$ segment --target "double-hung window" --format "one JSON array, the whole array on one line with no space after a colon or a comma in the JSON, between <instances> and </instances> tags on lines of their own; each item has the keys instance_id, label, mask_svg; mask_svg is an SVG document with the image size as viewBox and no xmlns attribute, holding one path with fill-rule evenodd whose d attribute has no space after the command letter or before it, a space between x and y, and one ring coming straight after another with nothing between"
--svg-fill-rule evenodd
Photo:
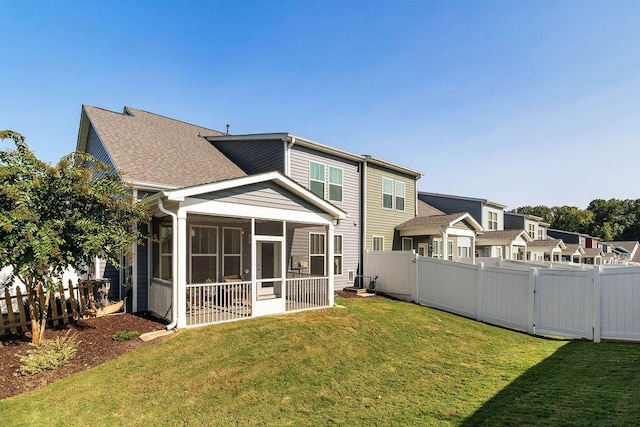
<instances>
[{"instance_id":1,"label":"double-hung window","mask_svg":"<svg viewBox=\"0 0 640 427\"><path fill-rule=\"evenodd\" d=\"M382 207L386 209L394 209L398 211L405 211L406 186L404 182L382 177Z\"/></svg>"},{"instance_id":2,"label":"double-hung window","mask_svg":"<svg viewBox=\"0 0 640 427\"><path fill-rule=\"evenodd\" d=\"M394 180L387 178L382 178L382 207L388 209L393 209L394 185Z\"/></svg>"},{"instance_id":3,"label":"double-hung window","mask_svg":"<svg viewBox=\"0 0 640 427\"><path fill-rule=\"evenodd\" d=\"M309 164L309 190L321 198L325 198L325 165L323 164L311 161Z\"/></svg>"},{"instance_id":4,"label":"double-hung window","mask_svg":"<svg viewBox=\"0 0 640 427\"><path fill-rule=\"evenodd\" d=\"M488 229L491 230L497 230L498 228L498 214L495 212L488 212Z\"/></svg>"},{"instance_id":5,"label":"double-hung window","mask_svg":"<svg viewBox=\"0 0 640 427\"><path fill-rule=\"evenodd\" d=\"M191 273L190 283L209 283L218 281L217 267L218 263L218 228L209 226L191 226L191 256L190 254Z\"/></svg>"},{"instance_id":6,"label":"double-hung window","mask_svg":"<svg viewBox=\"0 0 640 427\"><path fill-rule=\"evenodd\" d=\"M343 170L340 168L329 166L329 200L332 201L342 202L343 194Z\"/></svg>"},{"instance_id":7,"label":"double-hung window","mask_svg":"<svg viewBox=\"0 0 640 427\"><path fill-rule=\"evenodd\" d=\"M310 273L315 275L325 276L325 235L318 233L310 233L309 238L309 246L310 268Z\"/></svg>"},{"instance_id":8,"label":"double-hung window","mask_svg":"<svg viewBox=\"0 0 640 427\"><path fill-rule=\"evenodd\" d=\"M395 181L395 209L399 211L404 211L405 209L405 185L404 183L399 181Z\"/></svg>"}]
</instances>

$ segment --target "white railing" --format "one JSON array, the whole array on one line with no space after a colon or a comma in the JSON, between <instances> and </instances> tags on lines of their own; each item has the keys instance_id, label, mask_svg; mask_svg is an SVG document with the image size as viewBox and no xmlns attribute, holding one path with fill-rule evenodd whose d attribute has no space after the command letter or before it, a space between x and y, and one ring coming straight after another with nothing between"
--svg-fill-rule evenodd
<instances>
[{"instance_id":1,"label":"white railing","mask_svg":"<svg viewBox=\"0 0 640 427\"><path fill-rule=\"evenodd\" d=\"M329 282L328 277L309 277L305 278L286 279L286 311L291 311L302 310L312 308L327 307L329 304Z\"/></svg>"},{"instance_id":2,"label":"white railing","mask_svg":"<svg viewBox=\"0 0 640 427\"><path fill-rule=\"evenodd\" d=\"M187 325L202 325L240 319L250 317L252 313L251 306L252 299L251 288L251 282L232 282L228 283L187 284L186 288L187 303Z\"/></svg>"},{"instance_id":3,"label":"white railing","mask_svg":"<svg viewBox=\"0 0 640 427\"><path fill-rule=\"evenodd\" d=\"M149 292L149 310L161 317L167 320L171 320L172 314L171 312L172 308L172 282L155 278L150 279Z\"/></svg>"}]
</instances>

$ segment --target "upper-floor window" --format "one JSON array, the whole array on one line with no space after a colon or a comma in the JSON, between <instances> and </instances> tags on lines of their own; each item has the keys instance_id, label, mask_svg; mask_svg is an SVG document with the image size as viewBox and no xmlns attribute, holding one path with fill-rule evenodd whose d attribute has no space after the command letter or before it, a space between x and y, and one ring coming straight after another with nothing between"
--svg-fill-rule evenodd
<instances>
[{"instance_id":1,"label":"upper-floor window","mask_svg":"<svg viewBox=\"0 0 640 427\"><path fill-rule=\"evenodd\" d=\"M309 164L309 188L311 192L322 198L324 198L325 191L324 187L325 183L325 165L311 161Z\"/></svg>"},{"instance_id":2,"label":"upper-floor window","mask_svg":"<svg viewBox=\"0 0 640 427\"><path fill-rule=\"evenodd\" d=\"M400 211L405 211L405 199L406 187L404 182L399 181L395 181L392 179L382 177L382 207L386 209L394 209Z\"/></svg>"},{"instance_id":3,"label":"upper-floor window","mask_svg":"<svg viewBox=\"0 0 640 427\"><path fill-rule=\"evenodd\" d=\"M535 239L535 225L533 224L528 224L528 232L529 236L531 239Z\"/></svg>"},{"instance_id":4,"label":"upper-floor window","mask_svg":"<svg viewBox=\"0 0 640 427\"><path fill-rule=\"evenodd\" d=\"M488 229L491 230L498 230L498 216L497 212L488 212Z\"/></svg>"},{"instance_id":5,"label":"upper-floor window","mask_svg":"<svg viewBox=\"0 0 640 427\"><path fill-rule=\"evenodd\" d=\"M382 178L382 204L383 208L393 209L393 193L394 187L393 180L386 178Z\"/></svg>"},{"instance_id":6,"label":"upper-floor window","mask_svg":"<svg viewBox=\"0 0 640 427\"><path fill-rule=\"evenodd\" d=\"M539 240L543 240L545 238L544 235L544 230L542 228L538 228L538 238Z\"/></svg>"},{"instance_id":7,"label":"upper-floor window","mask_svg":"<svg viewBox=\"0 0 640 427\"><path fill-rule=\"evenodd\" d=\"M405 209L405 185L403 182L397 181L395 183L395 209L399 211L404 211Z\"/></svg>"},{"instance_id":8,"label":"upper-floor window","mask_svg":"<svg viewBox=\"0 0 640 427\"><path fill-rule=\"evenodd\" d=\"M343 170L340 168L329 166L329 200L333 201L342 202L343 192Z\"/></svg>"}]
</instances>

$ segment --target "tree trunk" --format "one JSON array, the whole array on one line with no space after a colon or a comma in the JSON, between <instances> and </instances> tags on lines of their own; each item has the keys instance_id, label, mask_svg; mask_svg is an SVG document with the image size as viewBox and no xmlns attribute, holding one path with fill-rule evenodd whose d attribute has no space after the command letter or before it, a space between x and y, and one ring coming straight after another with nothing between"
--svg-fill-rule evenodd
<instances>
[{"instance_id":1,"label":"tree trunk","mask_svg":"<svg viewBox=\"0 0 640 427\"><path fill-rule=\"evenodd\" d=\"M38 342L41 343L44 339L44 334L46 326L48 315L48 311L52 293L51 289L47 289L45 304L43 308L41 306L41 311L39 337Z\"/></svg>"},{"instance_id":2,"label":"tree trunk","mask_svg":"<svg viewBox=\"0 0 640 427\"><path fill-rule=\"evenodd\" d=\"M30 283L27 284L28 294L28 302L31 325L32 342L37 348L40 344L40 338L39 329L40 329L36 312L36 306L38 299L38 290L42 288L39 284L35 289Z\"/></svg>"}]
</instances>

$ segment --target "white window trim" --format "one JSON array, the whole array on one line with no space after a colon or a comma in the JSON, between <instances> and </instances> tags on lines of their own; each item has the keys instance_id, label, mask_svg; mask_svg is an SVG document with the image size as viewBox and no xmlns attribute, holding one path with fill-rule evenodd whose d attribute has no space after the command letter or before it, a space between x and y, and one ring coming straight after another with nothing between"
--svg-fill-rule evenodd
<instances>
[{"instance_id":1,"label":"white window trim","mask_svg":"<svg viewBox=\"0 0 640 427\"><path fill-rule=\"evenodd\" d=\"M372 236L372 251L384 251L384 236ZM382 249L376 250L375 247L375 240L377 239L381 239L382 245Z\"/></svg>"},{"instance_id":2,"label":"white window trim","mask_svg":"<svg viewBox=\"0 0 640 427\"><path fill-rule=\"evenodd\" d=\"M242 242L243 229L239 227L222 227L222 235L220 236L222 249L222 253L221 266L220 270L223 277L228 273L224 271L225 261L225 257L230 256L235 257L239 257L240 263L239 261L240 270L238 274L242 275L243 267L242 263L243 259L243 240ZM225 244L225 238L224 234L226 230L238 230L240 233L240 243L239 254L227 254ZM237 274L234 272L230 274Z\"/></svg>"},{"instance_id":3,"label":"white window trim","mask_svg":"<svg viewBox=\"0 0 640 427\"><path fill-rule=\"evenodd\" d=\"M443 255L443 246L443 240L441 239L435 238L433 239L432 240L432 257L435 258L441 259Z\"/></svg>"},{"instance_id":4,"label":"white window trim","mask_svg":"<svg viewBox=\"0 0 640 427\"><path fill-rule=\"evenodd\" d=\"M193 283L192 277L193 273L193 265L192 261L194 256L197 257L215 257L216 261L216 272L219 276L219 247L220 231L218 226L202 225L197 224L193 224L189 226L189 283ZM192 251L193 245L192 241L194 236L192 230L195 228L203 228L216 229L216 244L215 248L216 250L215 254L210 253L206 254L193 254ZM218 282L218 277L211 279L215 282Z\"/></svg>"},{"instance_id":5,"label":"white window trim","mask_svg":"<svg viewBox=\"0 0 640 427\"><path fill-rule=\"evenodd\" d=\"M323 257L323 271L322 276L326 276L326 256L327 248L326 233L310 232L309 235L309 243L308 247L309 261L309 272L311 272L312 261L312 257ZM322 235L324 244L322 249L324 253L320 254L311 254L311 235Z\"/></svg>"},{"instance_id":6,"label":"white window trim","mask_svg":"<svg viewBox=\"0 0 640 427\"><path fill-rule=\"evenodd\" d=\"M322 198L325 199L326 197L327 187L326 183L327 179L326 175L327 173L327 165L324 163L319 162L311 160L309 160L308 170L309 182L308 188L312 193L318 195L312 191L311 188L311 182L321 182L323 186L323 193ZM316 179L312 179L311 174L311 164L314 163L323 167L323 180L321 181Z\"/></svg>"},{"instance_id":7,"label":"white window trim","mask_svg":"<svg viewBox=\"0 0 640 427\"><path fill-rule=\"evenodd\" d=\"M328 186L328 199L333 202L342 202L344 198L344 169L336 166L328 165L328 178L327 176L328 183L327 188ZM341 184L331 184L331 168L336 169L341 171ZM334 199L331 198L331 186L333 185L341 188L341 196L340 200Z\"/></svg>"},{"instance_id":8,"label":"white window trim","mask_svg":"<svg viewBox=\"0 0 640 427\"><path fill-rule=\"evenodd\" d=\"M401 212L405 212L406 208L406 183L402 181L394 180L394 200L393 198L394 205L394 209ZM403 200L403 209L398 209L397 206L397 201L396 199L400 197L397 193L397 186L398 184L402 184L403 188L403 193L401 197Z\"/></svg>"},{"instance_id":9,"label":"white window trim","mask_svg":"<svg viewBox=\"0 0 640 427\"><path fill-rule=\"evenodd\" d=\"M381 188L382 191L381 202L382 209L391 210L393 210L395 201L395 197L394 194L395 190L394 186L395 186L394 180L390 178L382 177L382 181ZM391 195L391 206L387 208L384 204L384 196L387 195ZM385 181L390 181L391 183L391 193L385 192Z\"/></svg>"},{"instance_id":10,"label":"white window trim","mask_svg":"<svg viewBox=\"0 0 640 427\"><path fill-rule=\"evenodd\" d=\"M353 283L355 280L355 270L348 270L347 273L347 283Z\"/></svg>"}]
</instances>

